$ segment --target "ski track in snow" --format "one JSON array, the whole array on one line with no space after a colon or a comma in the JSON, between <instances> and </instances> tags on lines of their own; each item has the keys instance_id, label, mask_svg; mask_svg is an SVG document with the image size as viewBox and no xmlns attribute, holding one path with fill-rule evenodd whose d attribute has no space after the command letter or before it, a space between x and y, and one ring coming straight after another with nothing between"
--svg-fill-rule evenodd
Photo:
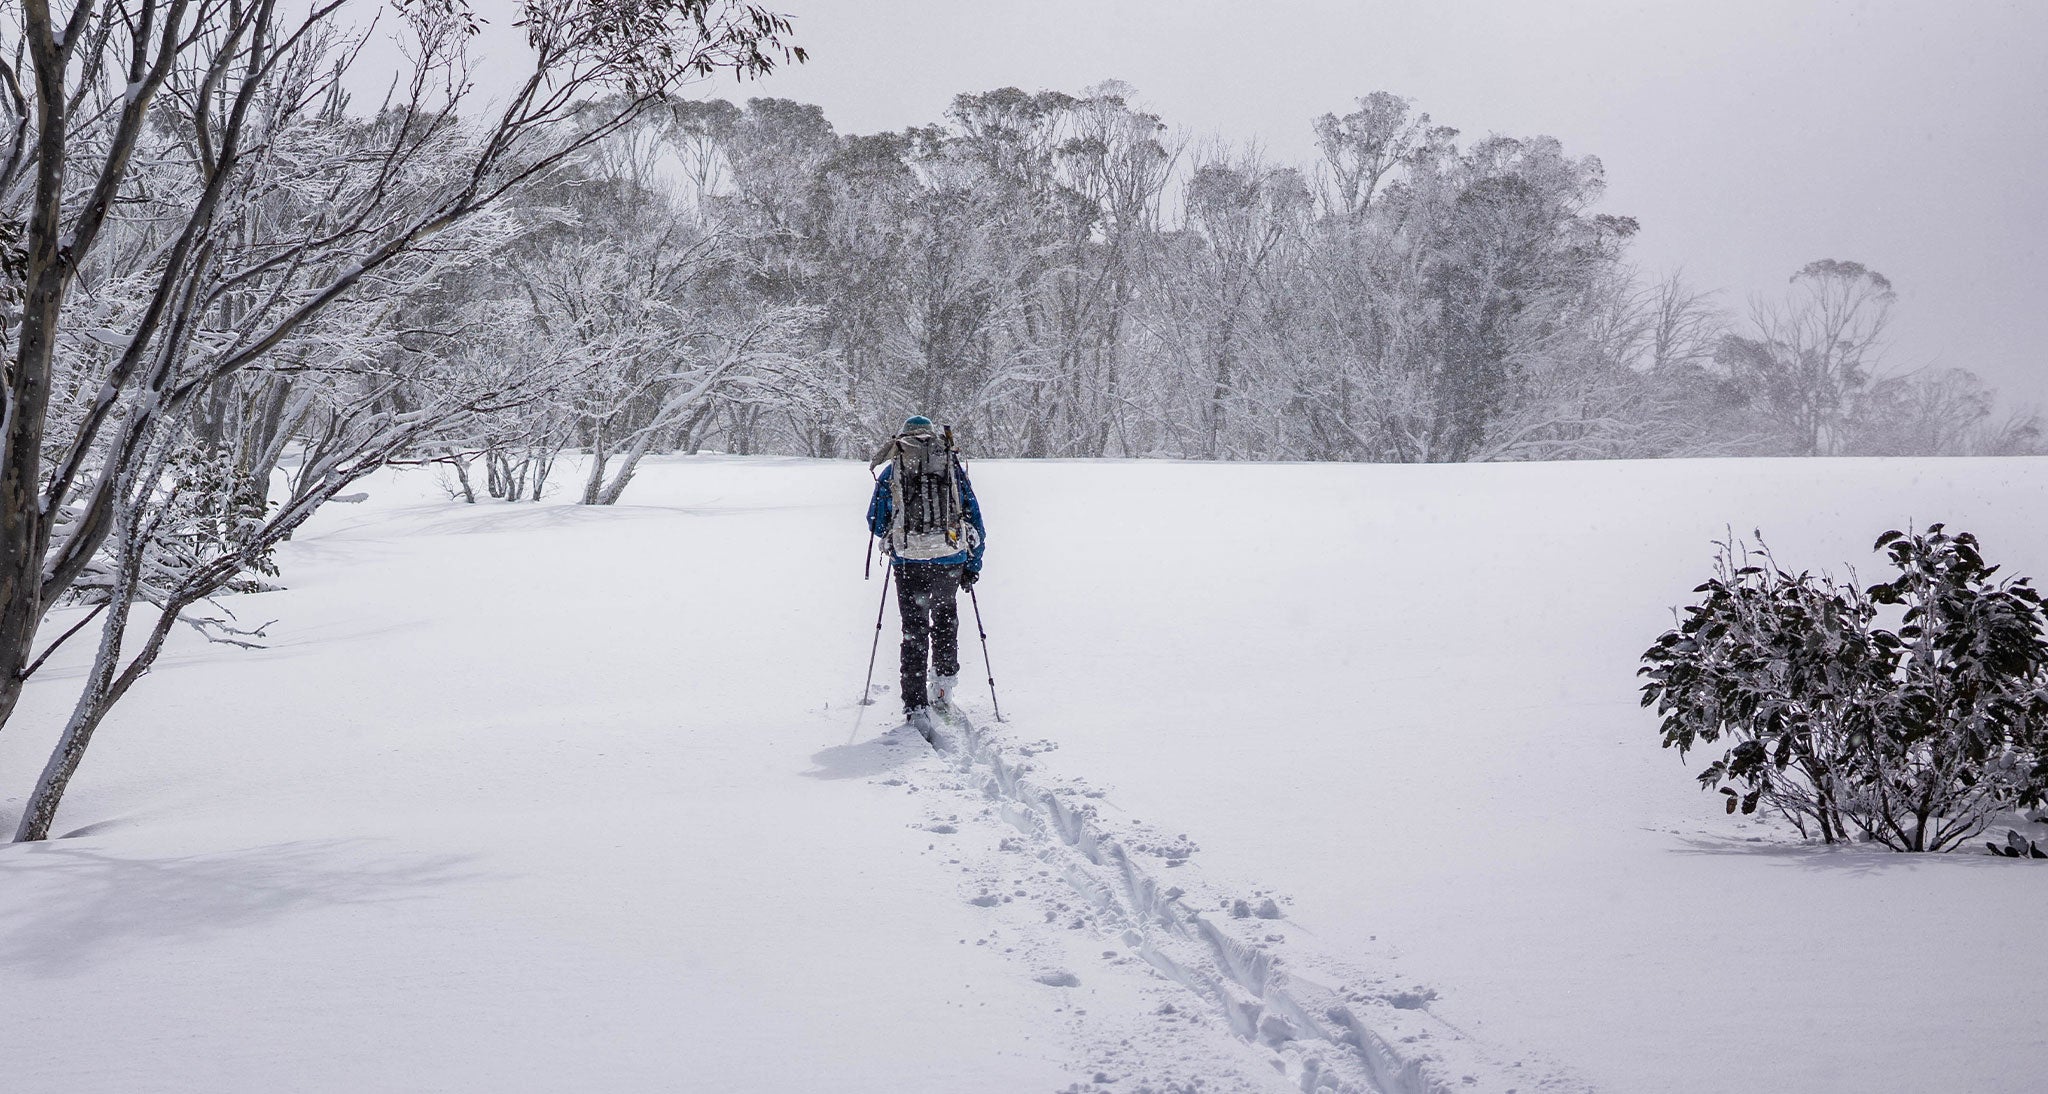
<instances>
[{"instance_id":1,"label":"ski track in snow","mask_svg":"<svg viewBox=\"0 0 2048 1094\"><path fill-rule=\"evenodd\" d=\"M1197 848L1183 836L1168 836L1111 810L1105 793L1078 780L1047 779L1029 758L1057 746L1045 741L1021 742L958 711L941 723L936 755L869 780L924 796L928 852L962 874L961 899L990 911L990 932L975 942L1009 953L1032 979L1053 989L1108 985L1158 1001L1145 1017L1090 1014L1070 995L1062 1004L1088 1056L1068 1094L1097 1090L1174 1094L1231 1091L1330 1091L1339 1094L1590 1094L1587 1082L1537 1055L1506 1056L1429 1012L1434 990L1359 967L1353 958L1329 952L1281 910L1284 899L1262 890L1234 891L1183 867ZM901 725L882 735L884 747L926 750L912 729Z\"/></svg>"}]
</instances>

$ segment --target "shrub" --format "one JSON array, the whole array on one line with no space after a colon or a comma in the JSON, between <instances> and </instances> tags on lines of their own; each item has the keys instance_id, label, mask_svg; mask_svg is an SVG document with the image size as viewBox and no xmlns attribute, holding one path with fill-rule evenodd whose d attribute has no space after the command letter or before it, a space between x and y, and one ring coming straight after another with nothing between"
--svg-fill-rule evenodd
<instances>
[{"instance_id":1,"label":"shrub","mask_svg":"<svg viewBox=\"0 0 2048 1094\"><path fill-rule=\"evenodd\" d=\"M1643 655L1643 705L1657 708L1663 745L1685 753L1697 744L1727 742L1723 755L1700 772L1699 782L1726 795L1729 812L1776 809L1806 834L1834 843L1858 834L1900 851L1947 851L1983 831L1999 812L2048 799L2048 649L2041 598L2025 578L1996 582L1970 533L1949 534L1938 523L1919 535L1889 531L1876 542L1899 576L1864 590L1820 574L1785 572L1768 551L1731 541L1717 545L1715 576L1695 590L1706 595ZM1878 626L1879 616L1897 610L1897 629Z\"/></svg>"}]
</instances>

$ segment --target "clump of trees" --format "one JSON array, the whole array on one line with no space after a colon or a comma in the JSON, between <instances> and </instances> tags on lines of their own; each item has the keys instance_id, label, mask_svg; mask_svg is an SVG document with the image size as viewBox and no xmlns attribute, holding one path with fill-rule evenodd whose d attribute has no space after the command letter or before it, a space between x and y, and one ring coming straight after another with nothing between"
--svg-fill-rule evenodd
<instances>
[{"instance_id":1,"label":"clump of trees","mask_svg":"<svg viewBox=\"0 0 2048 1094\"><path fill-rule=\"evenodd\" d=\"M1887 373L1881 351L1898 292L1885 276L1854 261L1816 260L1739 314L1677 276L1649 277L1631 265L1632 218L1602 211L1603 165L1544 136L1465 139L1397 95L1378 91L1312 122L1319 158L1309 165L1277 164L1254 147L1189 141L1114 81L1074 94L1007 89L957 96L943 120L897 133L841 135L816 106L779 99L675 103L639 116L550 189L530 191L503 261L511 280L472 286L521 331L507 348L539 361L559 343L595 347L597 386L501 436L517 451L570 441L601 452L721 450L831 456L862 451L912 406L957 423L984 455L1401 462L1733 455L1959 454L2031 452L2040 435L2033 416L1994 420L1994 394L1967 371Z\"/></svg>"},{"instance_id":2,"label":"clump of trees","mask_svg":"<svg viewBox=\"0 0 2048 1094\"><path fill-rule=\"evenodd\" d=\"M2002 812L2048 801L2048 648L2041 596L2025 578L1997 580L1975 537L1935 524L1922 533L1886 532L1876 543L1897 576L1865 588L1808 572L1789 573L1766 551L1731 542L1718 545L1715 576L1696 590L1707 595L1643 655L1643 704L1657 709L1663 745L1684 754L1699 744L1723 749L1697 778L1726 796L1728 812L1775 809L1808 835L1832 844L1860 836L1899 851L1949 851L1981 833Z\"/></svg>"}]
</instances>

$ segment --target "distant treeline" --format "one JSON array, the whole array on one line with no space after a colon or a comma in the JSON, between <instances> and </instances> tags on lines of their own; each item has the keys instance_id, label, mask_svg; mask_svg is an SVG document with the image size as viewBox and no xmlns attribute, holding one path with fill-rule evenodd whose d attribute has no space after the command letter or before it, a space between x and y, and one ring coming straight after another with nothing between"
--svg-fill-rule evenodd
<instances>
[{"instance_id":1,"label":"distant treeline","mask_svg":"<svg viewBox=\"0 0 2048 1094\"><path fill-rule=\"evenodd\" d=\"M957 425L975 454L1026 457L1115 456L1406 462L1729 455L1952 454L2032 452L2041 430L2033 416L1993 421L1994 394L1966 371L1883 373L1876 364L1895 295L1886 277L1853 261L1817 260L1793 274L1784 293L1734 308L1676 275L1647 276L1629 262L1633 218L1598 212L1603 166L1547 137L1468 140L1385 91L1313 121L1320 158L1300 167L1271 163L1255 148L1184 140L1113 82L1077 95L1005 89L956 97L944 121L896 133L840 135L818 107L780 99L665 103L513 208L527 227L510 235L500 272L466 289L512 303L502 353L563 356L566 334L596 390L571 407L522 409L500 432L516 448L699 449L837 456L861 453L914 410ZM672 352L687 345L696 359L679 372Z\"/></svg>"}]
</instances>

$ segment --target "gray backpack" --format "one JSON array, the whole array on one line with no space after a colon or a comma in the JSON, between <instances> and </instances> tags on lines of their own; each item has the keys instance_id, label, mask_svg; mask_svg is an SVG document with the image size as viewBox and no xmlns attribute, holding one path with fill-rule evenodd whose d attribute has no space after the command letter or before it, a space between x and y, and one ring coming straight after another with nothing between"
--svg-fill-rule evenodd
<instances>
[{"instance_id":1,"label":"gray backpack","mask_svg":"<svg viewBox=\"0 0 2048 1094\"><path fill-rule=\"evenodd\" d=\"M949 426L942 435L920 432L898 435L886 446L892 471L890 486L893 513L888 538L889 553L902 560L932 560L971 549L973 530L965 519L957 470L957 461Z\"/></svg>"}]
</instances>

